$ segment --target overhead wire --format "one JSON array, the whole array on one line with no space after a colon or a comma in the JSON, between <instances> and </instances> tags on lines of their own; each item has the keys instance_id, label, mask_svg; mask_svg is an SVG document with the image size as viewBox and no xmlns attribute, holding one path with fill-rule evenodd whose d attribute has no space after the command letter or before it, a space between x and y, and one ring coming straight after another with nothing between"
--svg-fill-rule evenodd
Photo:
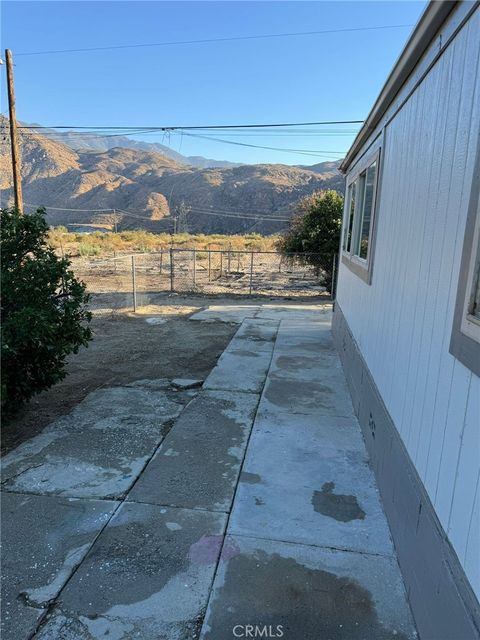
<instances>
[{"instance_id":1,"label":"overhead wire","mask_svg":"<svg viewBox=\"0 0 480 640\"><path fill-rule=\"evenodd\" d=\"M185 136L197 138L238 146L283 152L319 157L326 157L325 154L329 156L332 154L340 153L333 151L332 152L326 151L313 150L305 149L299 149L281 148L254 144L217 138L200 134L184 133Z\"/></svg>"},{"instance_id":2,"label":"overhead wire","mask_svg":"<svg viewBox=\"0 0 480 640\"><path fill-rule=\"evenodd\" d=\"M122 209L117 208L93 209L74 208L62 207L56 207L45 205L38 205L30 203L24 203L26 206L39 208L44 206L46 210L60 211L77 212L102 213L120 213L135 218L152 222L151 218L144 216ZM263 214L259 215L252 213L234 212L232 211L228 213L202 210L195 207L189 207L189 211L193 211L202 215L210 215L240 219L257 220L259 219L268 220L275 222L288 222L289 218L284 218L269 216Z\"/></svg>"},{"instance_id":3,"label":"overhead wire","mask_svg":"<svg viewBox=\"0 0 480 640\"><path fill-rule=\"evenodd\" d=\"M360 27L352 27L332 29L327 29L311 31L293 32L239 36L232 36L216 38L208 38L188 40L171 41L148 43L138 43L100 46L94 47L82 47L66 49L56 49L35 51L19 52L14 55L19 56L29 56L100 51L139 48L170 46L226 42L291 37L312 36L339 33L346 33L383 30L387 29L412 28L413 24L398 24L394 25L384 25Z\"/></svg>"},{"instance_id":4,"label":"overhead wire","mask_svg":"<svg viewBox=\"0 0 480 640\"><path fill-rule=\"evenodd\" d=\"M201 139L238 146L261 149L286 153L291 153L299 155L304 155L322 158L330 158L333 154L342 158L345 152L333 150L299 149L295 149L262 145L258 145L250 143L218 138L197 133L188 133L181 129L176 129L175 131L189 137ZM31 133L32 127L19 127L22 134L26 134ZM56 132L50 131L47 133L50 137L58 135L66 135L66 132ZM102 135L102 137L121 137L128 134L123 133L121 134L113 134ZM128 132L131 135L142 133L142 130ZM90 136L95 140L96 134L91 132ZM81 136L81 132L67 132L70 133L79 133Z\"/></svg>"},{"instance_id":5,"label":"overhead wire","mask_svg":"<svg viewBox=\"0 0 480 640\"><path fill-rule=\"evenodd\" d=\"M324 126L350 124L363 124L364 120L332 120L328 121L306 122L259 123L208 125L175 125L171 126L161 125L150 126L100 125L24 125L20 128L27 129L58 129L103 130L135 130L139 132L143 130L156 131L195 130L228 129L247 129L270 128L278 128L304 126Z\"/></svg>"}]
</instances>

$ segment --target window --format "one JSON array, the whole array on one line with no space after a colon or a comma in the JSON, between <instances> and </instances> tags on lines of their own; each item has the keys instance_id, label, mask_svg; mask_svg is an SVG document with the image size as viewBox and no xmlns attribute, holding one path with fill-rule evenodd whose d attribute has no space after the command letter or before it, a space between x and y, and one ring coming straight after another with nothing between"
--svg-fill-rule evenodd
<instances>
[{"instance_id":1,"label":"window","mask_svg":"<svg viewBox=\"0 0 480 640\"><path fill-rule=\"evenodd\" d=\"M361 211L361 216L359 223L358 241L355 253L362 259L366 260L368 256L368 251L372 218L373 214L374 193L376 177L377 165L375 160L366 171L359 177L363 182L363 205Z\"/></svg>"},{"instance_id":2,"label":"window","mask_svg":"<svg viewBox=\"0 0 480 640\"><path fill-rule=\"evenodd\" d=\"M371 277L372 255L372 243L375 203L376 198L379 151L365 163L362 163L362 167L350 177L347 189L343 243L342 245L343 251L342 261L353 271L369 283Z\"/></svg>"},{"instance_id":3,"label":"window","mask_svg":"<svg viewBox=\"0 0 480 640\"><path fill-rule=\"evenodd\" d=\"M344 250L349 252L350 250L352 235L354 215L355 202L356 190L356 183L352 183L354 184L349 185L347 198L348 206L347 210L348 212L348 218L345 225Z\"/></svg>"},{"instance_id":4,"label":"window","mask_svg":"<svg viewBox=\"0 0 480 640\"><path fill-rule=\"evenodd\" d=\"M479 145L467 218L454 317L450 346L450 352L476 375L480 375L480 194L480 143Z\"/></svg>"}]
</instances>

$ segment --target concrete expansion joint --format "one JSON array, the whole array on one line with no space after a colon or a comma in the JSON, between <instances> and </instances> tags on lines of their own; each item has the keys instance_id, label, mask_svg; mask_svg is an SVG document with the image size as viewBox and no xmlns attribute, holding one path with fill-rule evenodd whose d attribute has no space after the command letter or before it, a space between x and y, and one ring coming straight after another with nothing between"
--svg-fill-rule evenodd
<instances>
[{"instance_id":1,"label":"concrete expansion joint","mask_svg":"<svg viewBox=\"0 0 480 640\"><path fill-rule=\"evenodd\" d=\"M279 538L274 538L232 531L225 534L234 538L242 538L254 540L260 540L274 543L279 543L296 547L303 547L350 553L360 556L371 557L377 557L390 559L395 558L395 553L385 553L361 550L340 546L335 546L323 544L317 544L283 539Z\"/></svg>"},{"instance_id":2,"label":"concrete expansion joint","mask_svg":"<svg viewBox=\"0 0 480 640\"><path fill-rule=\"evenodd\" d=\"M260 395L260 391L230 388L218 387L212 387L203 387L202 391L208 392L211 391L216 391L221 392L238 394L255 395Z\"/></svg>"},{"instance_id":3,"label":"concrete expansion joint","mask_svg":"<svg viewBox=\"0 0 480 640\"><path fill-rule=\"evenodd\" d=\"M198 507L187 506L183 506L178 504L171 504L165 503L161 504L150 502L143 500L139 500L127 499L123 501L126 504L139 504L151 506L161 509L176 510L188 511L201 512L213 514L219 514L223 515L227 514L230 510L213 509L209 509Z\"/></svg>"},{"instance_id":4,"label":"concrete expansion joint","mask_svg":"<svg viewBox=\"0 0 480 640\"><path fill-rule=\"evenodd\" d=\"M229 533L229 528L230 518L240 482L241 477L252 434L254 429L255 424L269 373L272 365L275 348L275 343L278 337L278 333L280 328L280 322L278 322L274 336L274 346L271 352L268 366L261 390L258 394L258 400L253 417L252 426L246 442L246 444L236 480L235 486L227 514L222 543L218 555L215 567L209 587L207 603L205 608L205 612L207 611L212 597L214 583L217 576L222 556L225 546L225 542ZM203 627L204 620L202 618L200 628Z\"/></svg>"},{"instance_id":5,"label":"concrete expansion joint","mask_svg":"<svg viewBox=\"0 0 480 640\"><path fill-rule=\"evenodd\" d=\"M75 501L76 500L81 500L85 502L92 502L121 503L126 497L127 493L121 494L120 497L105 496L99 497L87 497L83 496L67 495L56 493L48 493L42 494L24 490L15 489L14 491L7 488L2 488L7 494L16 495L37 497L41 497L48 500L55 500L59 498Z\"/></svg>"}]
</instances>

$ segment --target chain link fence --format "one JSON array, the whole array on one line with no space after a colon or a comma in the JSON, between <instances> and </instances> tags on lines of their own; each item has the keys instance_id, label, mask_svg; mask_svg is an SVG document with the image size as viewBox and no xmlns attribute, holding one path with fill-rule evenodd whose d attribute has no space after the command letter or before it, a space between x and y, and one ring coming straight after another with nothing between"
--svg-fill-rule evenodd
<instances>
[{"instance_id":1,"label":"chain link fence","mask_svg":"<svg viewBox=\"0 0 480 640\"><path fill-rule=\"evenodd\" d=\"M275 252L220 250L175 249L171 248L155 253L137 254L95 259L78 258L71 261L75 275L85 282L91 295L91 303L94 310L110 310L133 309L156 304L160 296L170 293L217 295L234 295L300 297L314 297L325 292L321 270L311 264L319 254L282 254Z\"/></svg>"}]
</instances>

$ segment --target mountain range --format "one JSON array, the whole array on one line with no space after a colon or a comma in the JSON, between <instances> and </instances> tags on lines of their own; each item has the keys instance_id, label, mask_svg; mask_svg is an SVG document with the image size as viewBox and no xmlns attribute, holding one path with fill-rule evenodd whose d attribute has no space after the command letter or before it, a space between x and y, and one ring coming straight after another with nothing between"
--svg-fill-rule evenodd
<instances>
[{"instance_id":1,"label":"mountain range","mask_svg":"<svg viewBox=\"0 0 480 640\"><path fill-rule=\"evenodd\" d=\"M241 233L256 232L266 234L277 232L286 226L286 221L292 214L292 206L303 196L321 189L332 188L344 192L344 180L338 169L339 162L324 162L309 167L274 164L240 165L198 157L186 157L160 144L92 134L59 134L51 130L38 129L21 132L22 180L26 212L36 206L45 205L50 225L64 225L74 228L79 225L106 224L118 223L118 228L139 228L151 231L172 231L175 223L178 231L209 233ZM2 118L0 142L0 198L3 207L10 203L12 198L9 136L6 118ZM115 210L114 219L110 213L98 209Z\"/></svg>"}]
</instances>

